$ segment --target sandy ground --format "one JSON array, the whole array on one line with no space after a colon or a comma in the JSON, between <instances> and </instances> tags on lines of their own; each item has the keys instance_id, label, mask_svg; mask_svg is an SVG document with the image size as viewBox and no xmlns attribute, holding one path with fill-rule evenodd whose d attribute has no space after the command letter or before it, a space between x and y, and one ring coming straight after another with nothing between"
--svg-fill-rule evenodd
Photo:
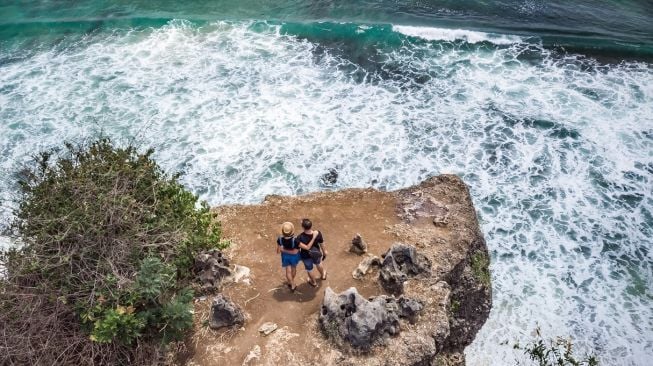
<instances>
[{"instance_id":1,"label":"sandy ground","mask_svg":"<svg viewBox=\"0 0 653 366\"><path fill-rule=\"evenodd\" d=\"M258 344L264 354L275 346L257 331L264 322L275 322L280 327L275 336L285 338L278 346L286 349L275 352L296 352L299 359L311 359L310 354L315 351L302 346L302 339L317 331L314 322L322 300L325 287L330 286L337 293L355 285L363 296L373 296L382 293L374 274L361 281L353 279L351 274L362 258L348 251L353 236L359 232L370 247L370 253L380 255L395 242L396 236L386 228L400 223L395 211L396 201L393 194L371 190L350 190L334 193L320 193L292 198L269 196L262 205L242 206L224 206L216 209L222 222L224 237L233 241L228 253L234 263L251 268L250 284L240 283L227 285L222 291L239 305L246 314L246 325L241 329L213 331L208 328L207 321L211 304L211 296L195 304L196 317L195 332L189 347L191 357L186 362L191 365L241 365L250 351ZM301 263L297 267L297 290L294 294L286 287L279 254L275 253L275 243L282 222L291 220L295 225L296 231L301 230L300 223L301 218L310 218L314 224L314 228L323 232L328 253L328 257L324 264L329 275L326 281L318 281L319 285L316 289L307 283L307 274Z\"/></svg>"}]
</instances>

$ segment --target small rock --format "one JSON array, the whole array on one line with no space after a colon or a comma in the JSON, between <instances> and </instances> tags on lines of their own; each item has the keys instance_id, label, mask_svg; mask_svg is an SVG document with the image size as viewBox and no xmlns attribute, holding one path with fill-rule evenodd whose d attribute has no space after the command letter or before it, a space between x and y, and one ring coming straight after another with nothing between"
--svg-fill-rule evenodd
<instances>
[{"instance_id":1,"label":"small rock","mask_svg":"<svg viewBox=\"0 0 653 366\"><path fill-rule=\"evenodd\" d=\"M334 168L330 168L329 171L321 176L321 181L323 185L330 186L335 185L338 179L339 174L337 170Z\"/></svg>"},{"instance_id":2,"label":"small rock","mask_svg":"<svg viewBox=\"0 0 653 366\"><path fill-rule=\"evenodd\" d=\"M354 237L351 242L351 246L349 250L349 251L360 255L366 253L368 249L368 246L362 238L360 234L357 233Z\"/></svg>"},{"instance_id":3,"label":"small rock","mask_svg":"<svg viewBox=\"0 0 653 366\"><path fill-rule=\"evenodd\" d=\"M211 317L209 323L210 328L215 329L237 325L244 325L244 317L242 312L238 306L225 296L222 294L218 294L213 300L211 311Z\"/></svg>"},{"instance_id":4,"label":"small rock","mask_svg":"<svg viewBox=\"0 0 653 366\"><path fill-rule=\"evenodd\" d=\"M246 283L244 284L250 285L250 274L251 270L248 267L235 264L234 267L233 272L230 278L230 280L234 282L235 283Z\"/></svg>"},{"instance_id":5,"label":"small rock","mask_svg":"<svg viewBox=\"0 0 653 366\"><path fill-rule=\"evenodd\" d=\"M368 254L359 264L356 269L352 273L352 277L358 280L362 279L365 274L367 273L371 266L381 266L381 261L378 256L370 255Z\"/></svg>"},{"instance_id":6,"label":"small rock","mask_svg":"<svg viewBox=\"0 0 653 366\"><path fill-rule=\"evenodd\" d=\"M257 330L265 336L266 336L270 334L275 331L278 327L277 324L270 322L266 322Z\"/></svg>"},{"instance_id":7,"label":"small rock","mask_svg":"<svg viewBox=\"0 0 653 366\"><path fill-rule=\"evenodd\" d=\"M442 227L447 225L448 223L448 213L443 215L438 215L434 216L433 220L433 224L438 227Z\"/></svg>"},{"instance_id":8,"label":"small rock","mask_svg":"<svg viewBox=\"0 0 653 366\"><path fill-rule=\"evenodd\" d=\"M254 364L255 360L256 360L260 359L261 355L261 349L259 345L255 345L245 358L242 364L244 366L246 366Z\"/></svg>"}]
</instances>

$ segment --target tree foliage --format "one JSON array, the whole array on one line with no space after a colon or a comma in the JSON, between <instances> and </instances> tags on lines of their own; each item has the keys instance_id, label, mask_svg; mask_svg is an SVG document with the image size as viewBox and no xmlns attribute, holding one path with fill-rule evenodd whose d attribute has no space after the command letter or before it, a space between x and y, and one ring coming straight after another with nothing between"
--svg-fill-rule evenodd
<instances>
[{"instance_id":1,"label":"tree foliage","mask_svg":"<svg viewBox=\"0 0 653 366\"><path fill-rule=\"evenodd\" d=\"M536 328L536 338L530 343L523 347L517 344L515 348L523 350L533 364L539 366L598 366L599 364L597 359L594 355L579 356L575 354L572 341L568 338L559 337L547 342L542 338L539 328Z\"/></svg>"},{"instance_id":2,"label":"tree foliage","mask_svg":"<svg viewBox=\"0 0 653 366\"><path fill-rule=\"evenodd\" d=\"M0 283L0 328L5 329L0 347L0 364L154 364L160 360L162 345L180 338L192 324L192 293L188 287L194 256L201 250L220 246L220 227L207 205L179 184L178 175L168 176L152 159L152 150L141 153L134 147L116 147L109 139L100 139L91 143L79 145L68 144L60 151L52 150L39 154L32 165L23 171L20 183L21 197L13 227L23 245L3 253L0 264L6 268L6 276Z\"/></svg>"}]
</instances>

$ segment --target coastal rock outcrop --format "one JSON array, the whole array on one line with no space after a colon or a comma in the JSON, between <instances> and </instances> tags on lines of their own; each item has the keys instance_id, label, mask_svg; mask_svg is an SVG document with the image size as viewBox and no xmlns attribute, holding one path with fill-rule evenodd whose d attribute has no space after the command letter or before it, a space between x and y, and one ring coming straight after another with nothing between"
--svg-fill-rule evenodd
<instances>
[{"instance_id":1,"label":"coastal rock outcrop","mask_svg":"<svg viewBox=\"0 0 653 366\"><path fill-rule=\"evenodd\" d=\"M373 189L350 189L291 196L270 195L260 205L228 205L214 208L222 224L223 238L233 243L223 254L250 270L247 281L223 281L219 288L222 293L247 312L247 323L235 312L226 311L228 323L243 324L239 330L224 338L222 331L212 333L197 325L189 349L194 352L191 361L195 365L214 366L219 359L222 364L242 364L246 358L258 365L301 364L320 364L326 366L354 366L465 365L464 351L484 324L492 306L490 259L467 186L458 176L443 175L430 178L420 184L393 192L386 192ZM328 258L323 264L328 274L315 288L309 285L302 274L296 278L297 291L290 291L280 272L280 257L274 254L274 240L279 234L279 224L289 220L298 227L301 218L310 218L315 229L323 232ZM366 253L351 252L351 240L358 233L368 244ZM210 319L208 303L196 302L195 313L199 319ZM258 328L265 322L277 323L280 328L263 338ZM255 345L261 346L254 359L249 353Z\"/></svg>"}]
</instances>

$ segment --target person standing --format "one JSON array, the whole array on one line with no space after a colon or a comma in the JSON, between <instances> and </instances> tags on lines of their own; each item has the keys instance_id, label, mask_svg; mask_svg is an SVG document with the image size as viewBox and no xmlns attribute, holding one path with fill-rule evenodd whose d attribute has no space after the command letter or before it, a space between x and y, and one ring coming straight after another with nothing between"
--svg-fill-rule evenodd
<instances>
[{"instance_id":1,"label":"person standing","mask_svg":"<svg viewBox=\"0 0 653 366\"><path fill-rule=\"evenodd\" d=\"M315 266L318 271L322 280L326 280L327 276L327 272L322 263L326 258L327 253L322 233L316 230L312 230L312 224L311 220L306 218L301 223L303 230L296 238L300 249L300 256L309 277L309 284L314 287L317 287L316 277L313 272Z\"/></svg>"},{"instance_id":2,"label":"person standing","mask_svg":"<svg viewBox=\"0 0 653 366\"><path fill-rule=\"evenodd\" d=\"M284 222L281 226L281 235L277 239L277 244L276 253L281 255L282 268L285 272L286 278L288 281L288 286L293 293L296 289L295 281L294 280L296 276L296 268L300 260L299 247L299 243L294 236L294 225L290 222Z\"/></svg>"}]
</instances>

